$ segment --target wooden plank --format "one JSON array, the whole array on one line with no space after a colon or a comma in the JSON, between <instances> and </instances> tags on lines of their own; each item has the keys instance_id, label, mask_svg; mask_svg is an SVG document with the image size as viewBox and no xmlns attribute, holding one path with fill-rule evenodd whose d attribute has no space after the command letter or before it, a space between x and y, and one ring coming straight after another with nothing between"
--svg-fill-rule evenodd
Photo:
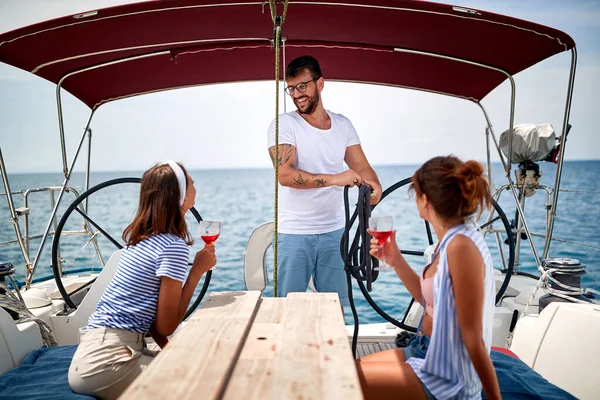
<instances>
[{"instance_id":1,"label":"wooden plank","mask_svg":"<svg viewBox=\"0 0 600 400\"><path fill-rule=\"evenodd\" d=\"M285 377L291 378L286 386L283 381L281 386L287 389L279 398L292 398L285 393L291 394L298 393L302 395L302 386L311 386L315 394L304 398L321 399L359 399L363 398L354 359L348 341L343 314L337 293L293 293L288 298L289 303L282 322L285 340L282 349L284 353L277 370L286 370ZM320 363L320 369L312 368L304 363L303 358L311 359L316 354ZM292 359L299 368L304 368L303 373L296 377L295 368L284 368ZM296 313L306 316L304 321L292 318ZM313 312L302 314L302 310L312 310ZM290 337L289 332L294 332L297 337ZM292 348L289 344L296 344L296 349ZM318 375L316 380L314 374Z\"/></svg>"},{"instance_id":2,"label":"wooden plank","mask_svg":"<svg viewBox=\"0 0 600 400\"><path fill-rule=\"evenodd\" d=\"M257 310L261 295L258 290L248 292L233 292L213 293L191 317L166 347L140 376L126 390L121 399L163 399L167 398L186 399L216 399L220 398L228 381Z\"/></svg>"},{"instance_id":3,"label":"wooden plank","mask_svg":"<svg viewBox=\"0 0 600 400\"><path fill-rule=\"evenodd\" d=\"M279 324L283 315L285 304L285 298L262 298L260 303L259 308L254 321L254 324L266 323L270 323Z\"/></svg>"},{"instance_id":4,"label":"wooden plank","mask_svg":"<svg viewBox=\"0 0 600 400\"><path fill-rule=\"evenodd\" d=\"M275 367L275 358L277 354L277 348L280 344L281 334L281 324L285 303L285 298L263 298L253 324L247 337L246 342L239 357L224 395L224 399L238 400L242 399L261 399L264 394L269 392L274 383L273 371Z\"/></svg>"},{"instance_id":5,"label":"wooden plank","mask_svg":"<svg viewBox=\"0 0 600 400\"><path fill-rule=\"evenodd\" d=\"M382 346L383 350L387 350L394 349L396 348L395 344L387 342L382 342L380 345Z\"/></svg>"},{"instance_id":6,"label":"wooden plank","mask_svg":"<svg viewBox=\"0 0 600 400\"><path fill-rule=\"evenodd\" d=\"M357 351L359 358L362 357L364 357L366 354L365 349L363 344L357 343Z\"/></svg>"},{"instance_id":7,"label":"wooden plank","mask_svg":"<svg viewBox=\"0 0 600 400\"><path fill-rule=\"evenodd\" d=\"M271 359L259 368L267 368L261 381L245 387L244 398L255 399L301 399L306 400L315 399L362 399L362 394L344 323L343 316L337 293L290 293L285 301L285 306L278 333L272 333L271 339L277 342L274 347L262 348L262 352L269 351L275 354L264 356ZM232 381L225 394L225 399L239 399L240 393L233 390L238 386L234 380L246 373L258 377L257 370L247 370L248 366L239 362L232 377ZM261 351L262 344L249 340L246 344L249 349L244 348L243 353L255 354Z\"/></svg>"},{"instance_id":8,"label":"wooden plank","mask_svg":"<svg viewBox=\"0 0 600 400\"><path fill-rule=\"evenodd\" d=\"M368 354L372 354L376 352L375 348L373 343L369 343L367 344Z\"/></svg>"}]
</instances>

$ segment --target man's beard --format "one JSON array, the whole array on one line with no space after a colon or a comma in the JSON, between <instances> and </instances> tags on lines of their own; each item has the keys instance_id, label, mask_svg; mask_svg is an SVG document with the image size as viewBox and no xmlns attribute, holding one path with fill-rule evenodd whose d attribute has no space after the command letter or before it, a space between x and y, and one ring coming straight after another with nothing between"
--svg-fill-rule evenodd
<instances>
[{"instance_id":1,"label":"man's beard","mask_svg":"<svg viewBox=\"0 0 600 400\"><path fill-rule=\"evenodd\" d=\"M316 109L318 105L320 100L320 96L318 92L317 91L313 97L304 96L298 99L295 99L294 102L300 114L312 114ZM298 107L297 100L304 98L305 97L307 98L306 108L304 111L299 108L301 107Z\"/></svg>"}]
</instances>

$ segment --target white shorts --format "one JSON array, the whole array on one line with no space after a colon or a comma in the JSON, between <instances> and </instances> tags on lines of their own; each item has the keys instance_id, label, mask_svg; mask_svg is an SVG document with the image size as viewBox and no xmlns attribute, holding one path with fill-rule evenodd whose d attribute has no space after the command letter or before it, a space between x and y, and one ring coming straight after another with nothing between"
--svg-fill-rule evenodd
<instances>
[{"instance_id":1,"label":"white shorts","mask_svg":"<svg viewBox=\"0 0 600 400\"><path fill-rule=\"evenodd\" d=\"M144 352L144 335L132 331L109 328L96 328L88 330L84 327L79 329L79 339L80 343L75 353L69 369L68 378L69 385L74 392L81 394L90 395L102 399L116 399L127 387L146 367L153 358Z\"/></svg>"}]
</instances>

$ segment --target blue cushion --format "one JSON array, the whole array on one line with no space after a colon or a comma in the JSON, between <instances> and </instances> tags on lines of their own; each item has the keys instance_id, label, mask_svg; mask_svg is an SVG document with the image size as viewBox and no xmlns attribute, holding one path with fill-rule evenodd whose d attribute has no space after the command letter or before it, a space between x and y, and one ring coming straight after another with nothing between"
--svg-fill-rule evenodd
<instances>
[{"instance_id":1,"label":"blue cushion","mask_svg":"<svg viewBox=\"0 0 600 400\"><path fill-rule=\"evenodd\" d=\"M77 394L72 391L68 383L68 370L77 346L43 347L30 353L19 366L0 376L0 399L44 399L48 400L57 399L93 399L93 397Z\"/></svg>"},{"instance_id":2,"label":"blue cushion","mask_svg":"<svg viewBox=\"0 0 600 400\"><path fill-rule=\"evenodd\" d=\"M498 378L502 399L517 400L533 400L537 399L542 400L559 400L570 399L577 400L574 396L552 384L522 361L518 359L496 351L491 350L491 358ZM485 394L482 395L483 399L486 399Z\"/></svg>"}]
</instances>

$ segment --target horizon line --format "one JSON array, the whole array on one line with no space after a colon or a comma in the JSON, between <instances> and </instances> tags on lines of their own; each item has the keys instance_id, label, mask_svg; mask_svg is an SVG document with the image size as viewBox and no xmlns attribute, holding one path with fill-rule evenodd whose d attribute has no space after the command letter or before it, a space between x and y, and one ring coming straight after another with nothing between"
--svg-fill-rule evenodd
<instances>
[{"instance_id":1,"label":"horizon line","mask_svg":"<svg viewBox=\"0 0 600 400\"><path fill-rule=\"evenodd\" d=\"M226 167L204 168L188 168L189 171L222 171L257 170L272 169L272 166L237 166L235 167ZM59 169L55 172L34 170L22 170L24 171L11 172L7 175L44 174L64 174ZM90 172L93 173L105 173L128 172L143 172L148 168L142 168L140 169L99 169ZM371 164L373 168L383 167L381 168L394 167L415 166L422 165L422 163L396 163L392 164ZM596 159L577 159L565 160L564 163L579 162L587 162L600 161L600 157ZM85 173L85 170L76 169L72 173ZM501 164L501 161L493 161L491 165ZM512 165L516 166L519 164L514 164ZM485 162L479 161L481 162L485 164ZM547 162L539 161L545 163Z\"/></svg>"}]
</instances>

